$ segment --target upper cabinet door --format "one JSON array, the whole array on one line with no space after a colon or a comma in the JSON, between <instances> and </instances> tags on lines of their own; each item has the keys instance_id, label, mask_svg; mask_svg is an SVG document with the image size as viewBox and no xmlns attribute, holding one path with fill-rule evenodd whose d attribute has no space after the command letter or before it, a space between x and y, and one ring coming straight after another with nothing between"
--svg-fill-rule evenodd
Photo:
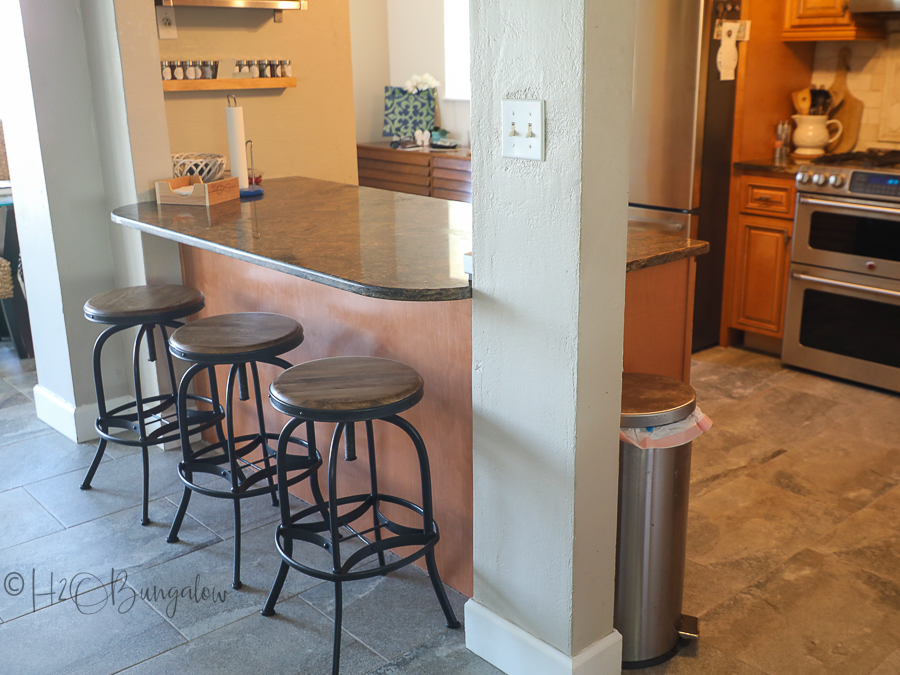
<instances>
[{"instance_id":1,"label":"upper cabinet door","mask_svg":"<svg viewBox=\"0 0 900 675\"><path fill-rule=\"evenodd\" d=\"M849 25L850 20L847 0L796 0L796 18L798 22L808 20L821 24L825 19L829 23L834 23L838 25Z\"/></svg>"},{"instance_id":2,"label":"upper cabinet door","mask_svg":"<svg viewBox=\"0 0 900 675\"><path fill-rule=\"evenodd\" d=\"M848 0L786 0L786 11L785 26L782 36L783 41L857 40L870 39L884 39L885 33L883 21L879 18L871 15L854 15L848 11Z\"/></svg>"}]
</instances>

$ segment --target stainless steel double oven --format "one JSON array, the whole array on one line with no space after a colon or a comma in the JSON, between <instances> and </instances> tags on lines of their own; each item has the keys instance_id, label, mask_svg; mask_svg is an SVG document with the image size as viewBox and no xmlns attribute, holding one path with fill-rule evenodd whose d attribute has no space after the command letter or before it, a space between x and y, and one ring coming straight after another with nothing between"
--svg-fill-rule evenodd
<instances>
[{"instance_id":1,"label":"stainless steel double oven","mask_svg":"<svg viewBox=\"0 0 900 675\"><path fill-rule=\"evenodd\" d=\"M895 391L900 392L900 170L849 170L845 167L802 167L797 176L798 196L788 290L782 357L784 363Z\"/></svg>"}]
</instances>

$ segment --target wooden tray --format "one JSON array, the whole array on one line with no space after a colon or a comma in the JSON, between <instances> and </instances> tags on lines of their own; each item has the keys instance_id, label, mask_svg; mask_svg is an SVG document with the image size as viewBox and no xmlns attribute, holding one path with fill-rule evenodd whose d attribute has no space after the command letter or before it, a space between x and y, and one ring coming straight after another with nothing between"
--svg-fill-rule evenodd
<instances>
[{"instance_id":1,"label":"wooden tray","mask_svg":"<svg viewBox=\"0 0 900 675\"><path fill-rule=\"evenodd\" d=\"M240 198L238 177L234 177L220 180L206 184L197 176L186 176L155 182L157 203L162 204L191 205L208 206ZM175 193L173 189L193 185L193 189L190 195L182 196Z\"/></svg>"}]
</instances>

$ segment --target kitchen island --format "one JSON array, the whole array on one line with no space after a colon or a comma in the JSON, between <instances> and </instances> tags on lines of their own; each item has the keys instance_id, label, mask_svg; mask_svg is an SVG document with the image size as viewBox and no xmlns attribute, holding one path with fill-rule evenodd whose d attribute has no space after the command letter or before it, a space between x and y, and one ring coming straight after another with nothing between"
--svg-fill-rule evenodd
<instances>
[{"instance_id":1,"label":"kitchen island","mask_svg":"<svg viewBox=\"0 0 900 675\"><path fill-rule=\"evenodd\" d=\"M472 499L471 288L463 267L463 254L471 250L471 208L468 204L303 178L268 179L263 200L227 202L210 208L164 205L148 202L115 209L114 222L179 242L185 283L204 291L208 302L201 316L240 311L270 311L289 315L304 324L305 342L284 358L295 363L328 356L362 355L392 358L418 369L425 382L424 400L404 415L419 429L428 448L434 482L435 517L442 534L436 553L443 580L469 596L472 592ZM690 352L690 290L692 257L708 250L706 244L654 232L630 231L626 313L626 367L681 376ZM376 439L380 449L379 484L385 490L418 501L418 475L409 442L383 428ZM341 490L361 491L369 480L366 458L362 455L343 472ZM272 430L279 429L287 419L268 408L266 419ZM251 424L255 412L246 410L238 423ZM260 368L265 381L275 376L275 368Z\"/></svg>"}]
</instances>

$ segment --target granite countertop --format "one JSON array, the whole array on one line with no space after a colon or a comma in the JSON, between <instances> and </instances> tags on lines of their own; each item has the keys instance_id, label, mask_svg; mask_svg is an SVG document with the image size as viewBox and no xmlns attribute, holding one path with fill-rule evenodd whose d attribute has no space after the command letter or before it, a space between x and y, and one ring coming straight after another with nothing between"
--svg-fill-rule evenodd
<instances>
[{"instance_id":1,"label":"granite countertop","mask_svg":"<svg viewBox=\"0 0 900 675\"><path fill-rule=\"evenodd\" d=\"M628 227L626 272L630 272L704 254L709 252L709 243L704 241L686 238L649 229Z\"/></svg>"},{"instance_id":2,"label":"granite countertop","mask_svg":"<svg viewBox=\"0 0 900 675\"><path fill-rule=\"evenodd\" d=\"M114 222L184 244L218 253L365 296L405 301L441 301L471 298L471 287L463 266L463 254L471 250L471 205L462 203L300 177L267 179L264 197L253 200L236 200L209 207L163 205L148 201L115 209L111 215Z\"/></svg>"},{"instance_id":3,"label":"granite countertop","mask_svg":"<svg viewBox=\"0 0 900 675\"><path fill-rule=\"evenodd\" d=\"M797 173L800 165L795 163L792 159L789 159L789 163L784 165L775 165L771 159L762 159L758 160L746 160L733 163L734 168L746 171L753 171L777 174L781 174L792 177Z\"/></svg>"},{"instance_id":4,"label":"granite countertop","mask_svg":"<svg viewBox=\"0 0 900 675\"><path fill-rule=\"evenodd\" d=\"M147 201L114 209L113 222L181 243L232 257L365 296L403 301L441 301L471 298L471 287L463 265L463 254L471 251L472 210L469 204L293 176L265 181L265 196L254 200L231 201L209 207L162 205ZM628 227L627 272L707 253L710 244L652 230Z\"/></svg>"}]
</instances>

